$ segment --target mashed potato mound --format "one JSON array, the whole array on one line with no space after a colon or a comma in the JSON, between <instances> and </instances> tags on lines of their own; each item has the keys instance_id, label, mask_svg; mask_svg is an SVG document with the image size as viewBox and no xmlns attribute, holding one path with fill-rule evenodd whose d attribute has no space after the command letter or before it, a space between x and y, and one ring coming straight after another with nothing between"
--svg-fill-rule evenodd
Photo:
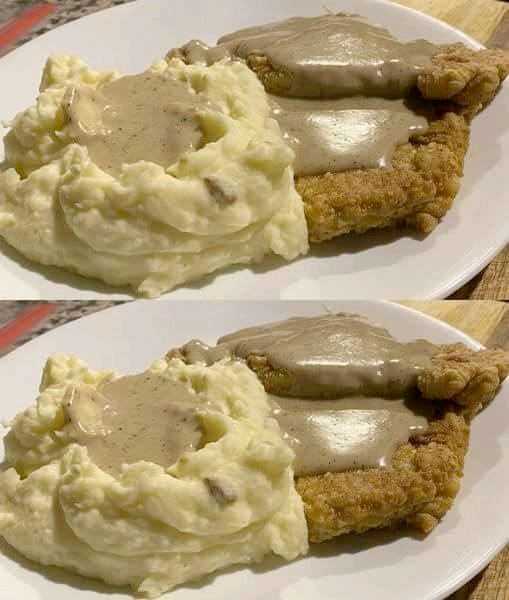
<instances>
[{"instance_id":1,"label":"mashed potato mound","mask_svg":"<svg viewBox=\"0 0 509 600\"><path fill-rule=\"evenodd\" d=\"M185 64L178 59L159 62L150 68L150 72L165 74L186 83L192 92L203 95L214 108L203 109L199 116L205 144L199 149L185 153L175 164L164 166L146 161L124 164L118 173L106 172L91 160L87 147L73 142L64 106L64 95L74 86L97 88L120 77L119 73L92 71L82 60L68 56L49 58L45 68L36 105L17 115L5 140L7 170L0 174L0 236L28 258L46 265L54 265L119 286L128 284L143 296L154 297L178 285L232 264L257 262L270 252L291 260L308 250L307 229L301 200L294 188L292 167L293 151L285 144L277 123L272 119L265 91L254 74L243 63L224 61L210 66ZM219 202L208 184L219 180L228 193L229 202Z\"/></svg>"},{"instance_id":2,"label":"mashed potato mound","mask_svg":"<svg viewBox=\"0 0 509 600\"><path fill-rule=\"evenodd\" d=\"M111 372L92 372L77 358L58 356L49 360L45 368L37 404L15 417L5 441L7 470L0 474L0 535L24 555L42 564L59 566L118 585L128 584L148 596L156 596L181 583L232 564L257 561L271 551L289 560L307 551L307 529L301 500L295 490L292 470L293 452L285 443L277 424L270 416L270 406L262 386L248 367L239 362L223 361L212 366L188 365L177 359L155 363L148 371L174 381L183 382L196 399L206 442L198 451L185 453L177 462L167 468L145 461L124 465L117 477L107 473L90 460L86 447L75 443L70 433L64 398L68 386L85 384L94 388L117 377ZM205 481L212 474L227 482L235 491L235 499L227 503L216 502Z\"/></svg>"}]
</instances>

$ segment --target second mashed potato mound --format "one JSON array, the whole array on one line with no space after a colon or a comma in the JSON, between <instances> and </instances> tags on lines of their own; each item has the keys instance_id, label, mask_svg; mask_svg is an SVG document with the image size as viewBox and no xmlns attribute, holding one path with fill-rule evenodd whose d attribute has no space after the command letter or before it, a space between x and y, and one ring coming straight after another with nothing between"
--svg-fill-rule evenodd
<instances>
[{"instance_id":1,"label":"second mashed potato mound","mask_svg":"<svg viewBox=\"0 0 509 600\"><path fill-rule=\"evenodd\" d=\"M294 456L273 419L269 402L261 384L245 364L226 360L211 366L184 364L181 360L159 361L142 375L120 378L110 372L93 372L75 358L60 355L47 362L41 385L41 392L36 405L17 415L5 440L7 470L0 474L0 535L24 555L43 564L59 566L118 585L128 585L149 596L156 596L179 584L232 564L255 562L271 551L289 560L307 551L307 529L302 502L295 490L292 466ZM93 424L112 424L116 417L114 391L121 389L127 379L181 389L177 410L192 406L195 412L191 421L184 415L183 428L197 419L199 425L191 437L195 443L198 429L201 441L170 465L164 466L151 461L152 435L160 428L162 419L146 433L138 448L145 448L151 456L130 464L110 465L122 427L116 427L103 436ZM97 404L88 400L102 393L112 401L104 406L101 419L97 419ZM132 436L124 451L136 453L136 439ZM101 460L100 444L109 444L106 463ZM154 397L153 405L142 410L157 410L160 405ZM141 422L135 419L122 425L128 428ZM122 403L129 401L124 389Z\"/></svg>"},{"instance_id":2,"label":"second mashed potato mound","mask_svg":"<svg viewBox=\"0 0 509 600\"><path fill-rule=\"evenodd\" d=\"M188 65L177 59L157 63L141 76L120 77L119 73L94 71L76 57L62 56L47 60L37 104L17 116L4 142L8 169L0 174L0 235L28 258L46 265L55 265L116 285L129 285L141 294L152 298L178 285L232 264L257 262L271 252L290 260L308 250L307 229L301 200L295 190L291 165L294 156L273 119L264 89L252 72L243 63L223 61L210 66ZM174 83L180 95L180 108L194 104L196 126L187 137L180 135L175 111L166 119L164 86L171 90ZM102 102L107 110L95 116L102 97L119 101L118 106ZM137 98L121 101L128 92L141 94ZM181 122L188 127L187 113ZM139 138L152 134L153 140ZM157 124L167 124L167 132ZM174 145L171 153L165 145Z\"/></svg>"}]
</instances>

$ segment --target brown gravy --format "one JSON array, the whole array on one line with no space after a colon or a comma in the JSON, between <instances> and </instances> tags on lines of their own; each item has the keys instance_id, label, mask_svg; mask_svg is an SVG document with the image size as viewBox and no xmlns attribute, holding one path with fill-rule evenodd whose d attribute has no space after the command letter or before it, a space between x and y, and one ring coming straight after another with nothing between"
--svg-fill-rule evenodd
<instances>
[{"instance_id":1,"label":"brown gravy","mask_svg":"<svg viewBox=\"0 0 509 600\"><path fill-rule=\"evenodd\" d=\"M425 40L401 42L385 29L368 23L358 15L328 14L316 17L295 17L284 21L243 29L220 38L217 46L209 47L198 40L191 41L178 50L170 52L169 56L184 56L185 60L209 65L226 57L242 59L264 56L273 68L290 76L284 78L286 83L271 99L273 116L278 122L286 140L296 153L294 171L297 176L316 175L347 170L390 167L395 147L408 141L413 134L426 133L429 120L406 101L416 84L418 75L440 48Z\"/></svg>"},{"instance_id":2,"label":"brown gravy","mask_svg":"<svg viewBox=\"0 0 509 600\"><path fill-rule=\"evenodd\" d=\"M290 390L285 386L287 396L271 395L274 416L296 454L294 469L297 476L366 468L389 467L395 450L412 436L426 431L432 406L414 399L418 374L431 364L431 358L439 348L424 340L403 343L393 338L387 330L373 325L359 316L341 313L310 317L298 317L279 322L244 329L223 337L212 347L194 339L181 349L187 361L210 364L225 358L246 358L251 355L263 356L275 372L281 368L285 373L285 381L291 380Z\"/></svg>"},{"instance_id":3,"label":"brown gravy","mask_svg":"<svg viewBox=\"0 0 509 600\"><path fill-rule=\"evenodd\" d=\"M271 396L275 407L273 414L285 435L287 441L295 452L294 471L297 476L370 468L389 467L395 450L401 444L407 442L412 435L425 432L428 426L428 420L422 409L422 404L408 399L390 399L375 397L352 397L335 400L313 400Z\"/></svg>"},{"instance_id":4,"label":"brown gravy","mask_svg":"<svg viewBox=\"0 0 509 600\"><path fill-rule=\"evenodd\" d=\"M186 452L190 452L199 448L202 440L202 432L193 397L184 385L150 373L144 373L133 376L126 376L100 386L97 390L85 385L74 387L66 402L66 411L74 430L77 442L87 447L91 460L105 471L114 474L120 471L121 465L144 461L156 463L166 468L172 465Z\"/></svg>"},{"instance_id":5,"label":"brown gravy","mask_svg":"<svg viewBox=\"0 0 509 600\"><path fill-rule=\"evenodd\" d=\"M404 395L415 388L418 374L429 365L431 357L437 350L436 346L424 340L403 343L393 338L386 329L373 325L366 320L355 315L341 313L323 315L315 317L296 317L283 321L244 329L220 338L219 344L226 345L235 356L246 358L250 355L263 355L275 370L282 369L292 378L295 397L334 398L354 395L392 397Z\"/></svg>"},{"instance_id":6,"label":"brown gravy","mask_svg":"<svg viewBox=\"0 0 509 600\"><path fill-rule=\"evenodd\" d=\"M251 55L266 57L274 69L290 74L290 86L283 91L285 96L304 98L334 98L358 95L392 98L405 97L415 85L419 72L430 63L431 57L439 51L439 47L425 40L406 42L399 41L386 29L370 24L363 18L355 15L337 14L328 14L315 17L294 17L283 21L243 29L220 38L218 43L228 48L232 55L245 59Z\"/></svg>"},{"instance_id":7,"label":"brown gravy","mask_svg":"<svg viewBox=\"0 0 509 600\"><path fill-rule=\"evenodd\" d=\"M194 64L204 64L209 66L224 59L233 59L232 55L229 49L226 45L222 45L210 46L198 39L193 39L188 42L179 48L175 48L169 51L166 57L167 59L176 58L183 58L187 63Z\"/></svg>"},{"instance_id":8,"label":"brown gravy","mask_svg":"<svg viewBox=\"0 0 509 600\"><path fill-rule=\"evenodd\" d=\"M143 160L153 162L166 168L178 161L185 153L201 146L203 136L197 111L211 106L202 96L192 92L185 82L179 81L166 74L145 72L137 75L123 77L94 89L84 86L72 88L63 102L68 119L68 131L77 143L86 146L93 162L108 172L117 172L123 165Z\"/></svg>"},{"instance_id":9,"label":"brown gravy","mask_svg":"<svg viewBox=\"0 0 509 600\"><path fill-rule=\"evenodd\" d=\"M427 119L413 110L405 100L358 96L334 100L287 98L271 96L273 116L278 122L285 139L295 152L294 170L296 175L302 176L322 174L328 172L339 172L350 169L365 169L383 167L390 167L393 154L397 146L408 141L412 135L425 132L428 127Z\"/></svg>"}]
</instances>

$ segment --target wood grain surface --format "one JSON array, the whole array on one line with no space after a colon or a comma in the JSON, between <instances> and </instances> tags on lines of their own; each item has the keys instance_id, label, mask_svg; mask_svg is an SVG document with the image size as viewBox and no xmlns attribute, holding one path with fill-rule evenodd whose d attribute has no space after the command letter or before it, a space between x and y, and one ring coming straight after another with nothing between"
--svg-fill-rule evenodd
<instances>
[{"instance_id":1,"label":"wood grain surface","mask_svg":"<svg viewBox=\"0 0 509 600\"><path fill-rule=\"evenodd\" d=\"M507 5L496 0L394 0L399 4L407 6L436 17L461 30L482 43L486 43L500 23L508 9Z\"/></svg>"},{"instance_id":2,"label":"wood grain surface","mask_svg":"<svg viewBox=\"0 0 509 600\"><path fill-rule=\"evenodd\" d=\"M476 339L487 347L502 347L509 350L509 305L505 303L485 300L473 301L449 301L432 301L428 302L410 301L402 303L450 324ZM490 564L484 571L448 598L448 600L509 600L509 545Z\"/></svg>"}]
</instances>

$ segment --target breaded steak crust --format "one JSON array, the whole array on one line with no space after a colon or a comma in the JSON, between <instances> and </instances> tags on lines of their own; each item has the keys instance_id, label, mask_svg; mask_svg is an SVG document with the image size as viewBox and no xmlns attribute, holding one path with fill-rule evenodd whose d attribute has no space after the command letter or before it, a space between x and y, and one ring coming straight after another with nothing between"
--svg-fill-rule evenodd
<instances>
[{"instance_id":1,"label":"breaded steak crust","mask_svg":"<svg viewBox=\"0 0 509 600\"><path fill-rule=\"evenodd\" d=\"M460 43L443 47L441 52L433 57L431 66L418 77L417 87L422 97L428 101L431 126L426 134L414 136L409 143L399 146L392 160L392 168L358 169L312 176L296 177L296 186L303 199L311 242L321 242L351 232L361 233L373 228L381 228L393 226L408 227L424 234L431 232L450 208L459 189L469 138L469 123L472 117L491 101L509 72L509 52L502 50L471 50ZM250 55L246 62L256 73L268 92L284 96L291 83L291 74L281 69L275 71L266 56Z\"/></svg>"},{"instance_id":2,"label":"breaded steak crust","mask_svg":"<svg viewBox=\"0 0 509 600\"><path fill-rule=\"evenodd\" d=\"M470 418L494 397L501 383L509 375L509 352L502 350L487 350L475 351L460 343L439 346L440 350L431 360L431 367L423 371L418 377L417 386L424 400L446 401L458 406L460 413ZM291 374L282 369L274 369L265 356L249 355L246 363L257 375L268 393L283 396L299 396L299 390L294 382Z\"/></svg>"},{"instance_id":3,"label":"breaded steak crust","mask_svg":"<svg viewBox=\"0 0 509 600\"><path fill-rule=\"evenodd\" d=\"M428 131L424 134L416 136L408 143L398 146L392 160L392 168L360 169L314 176L296 177L296 187L303 200L308 226L310 242L321 242L351 232L361 233L373 228L396 226L409 226L424 234L432 231L450 207L460 187L460 179L463 173L463 164L469 141L469 126L463 116L449 112L432 120Z\"/></svg>"},{"instance_id":4,"label":"breaded steak crust","mask_svg":"<svg viewBox=\"0 0 509 600\"><path fill-rule=\"evenodd\" d=\"M462 415L469 420L487 404L493 399L501 383L509 374L509 352L502 350L483 350L477 352L459 343L441 346L441 351L432 358L432 367L420 375L418 382L418 387L424 398L432 400L453 402Z\"/></svg>"},{"instance_id":5,"label":"breaded steak crust","mask_svg":"<svg viewBox=\"0 0 509 600\"><path fill-rule=\"evenodd\" d=\"M460 43L444 47L443 51L433 57L431 67L419 76L417 86L424 99L450 101L455 107L456 112L465 115L469 120L493 99L509 72L509 51L498 49L473 50Z\"/></svg>"},{"instance_id":6,"label":"breaded steak crust","mask_svg":"<svg viewBox=\"0 0 509 600\"><path fill-rule=\"evenodd\" d=\"M407 525L423 533L431 531L451 506L459 490L469 439L471 418L493 399L502 382L509 375L509 352L501 350L488 350L474 351L461 344L441 345L440 350L431 360L431 366L419 375L417 386L424 402L433 402L434 412L427 432L413 437L396 450L390 467L320 474L296 478L296 488L303 500L311 542L321 542L349 532L361 533L369 529ZM272 367L265 356L249 355L246 363L257 375L268 393L283 396L298 396L299 392L290 373ZM186 359L185 353L180 349L169 351L167 358Z\"/></svg>"},{"instance_id":7,"label":"breaded steak crust","mask_svg":"<svg viewBox=\"0 0 509 600\"><path fill-rule=\"evenodd\" d=\"M446 100L456 105L458 112L472 116L490 102L509 73L509 51L497 49L474 50L458 43L440 47L440 51L431 59L431 65L418 76L417 87L424 99L431 100ZM292 75L283 69L275 69L266 56L255 54L247 56L247 64L257 75L267 91L272 94L284 96L291 85Z\"/></svg>"},{"instance_id":8,"label":"breaded steak crust","mask_svg":"<svg viewBox=\"0 0 509 600\"><path fill-rule=\"evenodd\" d=\"M493 398L502 382L509 375L509 353L502 350L482 350L477 352L461 344L441 345L440 350L432 359L431 367L419 375L417 385L424 401L435 401L436 413L426 433L410 439L409 443L400 446L393 457L391 468L361 470L296 478L296 487L303 500L308 524L310 542L320 542L348 532L360 532L373 528L407 524L425 533L430 531L451 506L460 486L465 455L467 451L471 418ZM262 382L267 392L279 395L298 395L289 373L273 369L264 356L248 356L247 363Z\"/></svg>"},{"instance_id":9,"label":"breaded steak crust","mask_svg":"<svg viewBox=\"0 0 509 600\"><path fill-rule=\"evenodd\" d=\"M339 172L330 172L312 176L296 176L296 187L303 200L311 243L322 242L350 232L361 233L373 228L406 227L422 234L430 233L450 208L460 187L464 160L468 148L471 119L493 99L509 72L509 51L496 49L474 50L459 43L440 47L440 51L431 60L431 65L418 76L416 91L425 102L430 127L427 133L413 136L408 143L398 146L393 157L392 168L355 169ZM246 57L247 64L257 75L268 93L283 96L290 89L293 75L282 67L275 68L266 56L252 53ZM184 50L178 49L169 54L187 62L189 58Z\"/></svg>"},{"instance_id":10,"label":"breaded steak crust","mask_svg":"<svg viewBox=\"0 0 509 600\"><path fill-rule=\"evenodd\" d=\"M460 487L464 458L468 445L469 427L463 417L447 411L443 416L432 422L426 435L416 438L398 448L392 459L392 467L300 477L296 481L296 488L303 500L308 526L310 542L321 542L349 532L359 533L369 529L408 524L423 532L429 532L450 507Z\"/></svg>"}]
</instances>

